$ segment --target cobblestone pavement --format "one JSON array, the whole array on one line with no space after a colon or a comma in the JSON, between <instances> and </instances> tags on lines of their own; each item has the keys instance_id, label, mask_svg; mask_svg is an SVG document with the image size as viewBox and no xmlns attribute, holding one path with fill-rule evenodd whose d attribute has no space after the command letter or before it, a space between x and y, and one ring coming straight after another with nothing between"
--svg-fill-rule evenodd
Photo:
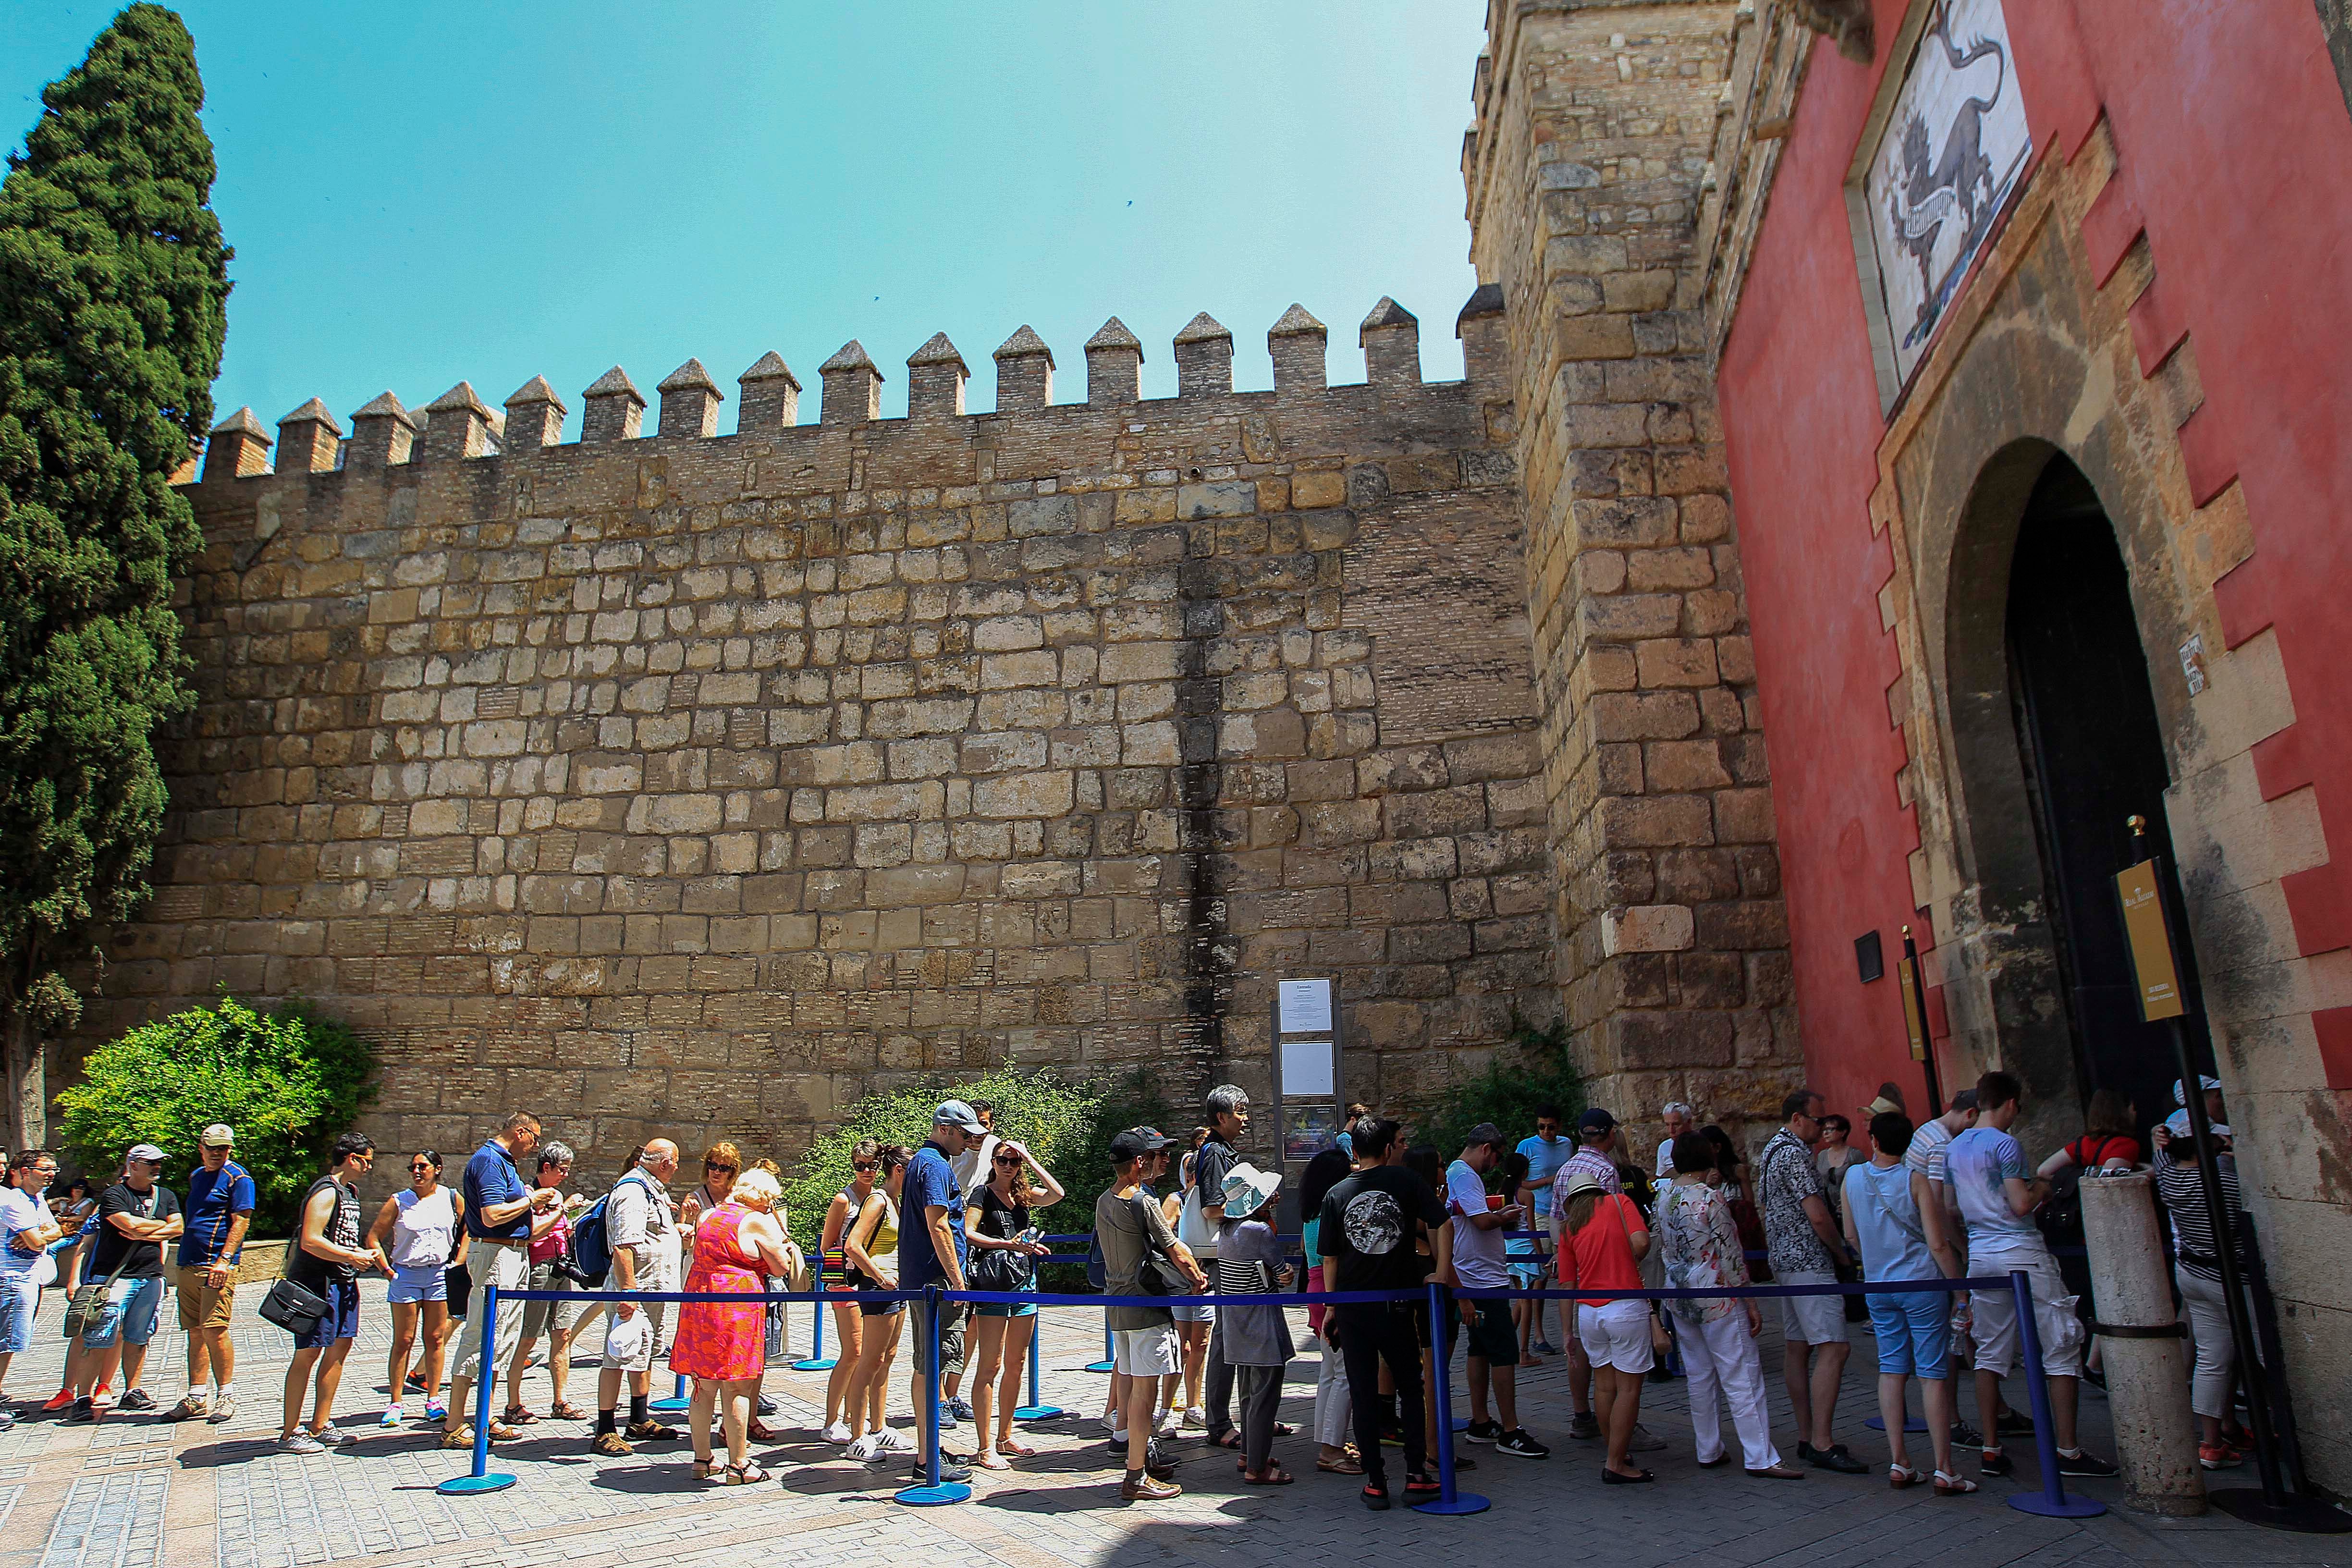
<instances>
[{"instance_id":1,"label":"cobblestone pavement","mask_svg":"<svg viewBox=\"0 0 2352 1568\"><path fill-rule=\"evenodd\" d=\"M505 1492L447 1499L433 1489L464 1466L423 1428L379 1428L389 1318L372 1282L335 1418L360 1439L352 1447L306 1458L273 1450L289 1339L251 1314L260 1291L247 1290L238 1319L240 1417L224 1428L129 1415L74 1427L37 1416L0 1434L0 1568L279 1568L347 1563L436 1568L670 1563L727 1568L787 1543L796 1568L888 1558L1036 1568L1099 1563L1138 1568L1353 1561L1373 1536L1407 1559L1478 1552L1528 1561L1549 1548L1630 1568L1701 1558L1716 1567L1803 1562L1805 1568L1930 1561L1993 1564L2315 1564L2352 1559L2347 1540L2271 1534L2221 1517L2164 1522L2119 1510L2086 1522L2043 1520L2002 1506L2012 1489L2038 1487L2029 1443L2015 1446L2020 1475L1962 1500L1888 1489L1880 1472L1784 1483L1695 1468L1681 1383L1647 1384L1643 1419L1670 1447L1645 1458L1659 1478L1650 1489L1603 1489L1596 1446L1567 1438L1563 1362L1522 1373L1523 1418L1555 1451L1548 1462L1513 1460L1472 1445L1462 1487L1492 1498L1491 1511L1455 1520L1363 1512L1348 1479L1317 1474L1305 1436L1279 1444L1299 1484L1269 1491L1243 1485L1228 1457L1192 1439L1175 1445L1186 1493L1167 1505L1121 1506L1097 1423L1106 1381L1081 1369L1102 1352L1098 1316L1087 1310L1048 1314L1045 1394L1083 1415L1029 1429L1042 1453L1013 1472L979 1474L970 1503L916 1510L890 1501L900 1470L861 1467L814 1439L824 1374L770 1372L787 1439L761 1455L781 1483L727 1489L692 1482L684 1442L608 1461L587 1453L587 1427L543 1421L494 1451L493 1466L520 1479ZM62 1361L55 1293L9 1380L17 1400L47 1395ZM1871 1357L1864 1329L1849 1369L1839 1431L1865 1460L1884 1461L1878 1435L1862 1430ZM184 1347L166 1310L145 1381L162 1405L181 1393ZM1317 1364L1310 1354L1292 1363L1285 1418L1307 1426ZM2085 1440L2106 1444L2106 1406L2094 1392L2084 1401ZM1767 1334L1778 1441L1794 1443ZM593 1405L593 1371L574 1375L573 1402ZM805 1349L810 1310L793 1309L793 1346ZM527 1375L526 1398L545 1409L547 1377ZM950 1451L970 1447L968 1426L949 1435ZM2083 1489L2113 1500L2112 1483Z\"/></svg>"}]
</instances>

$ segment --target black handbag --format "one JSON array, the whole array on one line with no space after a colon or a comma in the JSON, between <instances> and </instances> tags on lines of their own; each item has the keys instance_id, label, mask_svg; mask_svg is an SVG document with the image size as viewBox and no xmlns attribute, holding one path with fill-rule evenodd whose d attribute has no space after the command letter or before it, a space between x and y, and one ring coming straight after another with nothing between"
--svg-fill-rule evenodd
<instances>
[{"instance_id":1,"label":"black handbag","mask_svg":"<svg viewBox=\"0 0 2352 1568\"><path fill-rule=\"evenodd\" d=\"M1027 1255L1003 1248L980 1249L971 1258L966 1273L970 1288L976 1290L998 1292L1019 1292L1028 1288L1034 1260Z\"/></svg>"},{"instance_id":2,"label":"black handbag","mask_svg":"<svg viewBox=\"0 0 2352 1568\"><path fill-rule=\"evenodd\" d=\"M258 1307L258 1316L299 1337L314 1332L331 1309L328 1301L289 1278L276 1281Z\"/></svg>"},{"instance_id":3,"label":"black handbag","mask_svg":"<svg viewBox=\"0 0 2352 1568\"><path fill-rule=\"evenodd\" d=\"M1146 1254L1139 1271L1139 1289L1142 1294L1164 1297L1174 1296L1181 1297L1192 1293L1190 1282L1156 1244L1147 1218L1138 1212ZM1146 1201L1139 1195L1133 1202L1140 1205Z\"/></svg>"}]
</instances>

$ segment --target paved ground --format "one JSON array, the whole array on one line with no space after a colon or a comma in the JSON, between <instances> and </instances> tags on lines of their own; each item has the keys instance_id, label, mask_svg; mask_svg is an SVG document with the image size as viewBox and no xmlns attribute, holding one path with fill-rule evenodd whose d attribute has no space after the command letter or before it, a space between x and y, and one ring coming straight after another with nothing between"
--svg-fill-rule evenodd
<instances>
[{"instance_id":1,"label":"paved ground","mask_svg":"<svg viewBox=\"0 0 2352 1568\"><path fill-rule=\"evenodd\" d=\"M1993 1564L2315 1564L2352 1560L2352 1539L2273 1535L2224 1519L2159 1521L2117 1510L2092 1521L2042 1521L2003 1506L2012 1489L2038 1487L2027 1445L2019 1445L2020 1474L1967 1500L1889 1490L1880 1474L1773 1483L1693 1464L1682 1384L1647 1385L1645 1422L1673 1443L1646 1460L1659 1476L1654 1488L1603 1488L1595 1447L1567 1439L1562 1363L1526 1373L1528 1422L1556 1451L1549 1462L1515 1461L1470 1447L1480 1466L1462 1484L1493 1498L1492 1511L1465 1520L1363 1512L1345 1479L1316 1474L1306 1438L1284 1440L1298 1485L1272 1491L1242 1486L1227 1457L1190 1440L1177 1446L1187 1493L1171 1504L1123 1507L1094 1421L1105 1381L1080 1369L1101 1352L1099 1319L1088 1310L1048 1314L1046 1395L1087 1415L1033 1430L1042 1454L1013 1473L980 1475L972 1501L951 1509L908 1510L889 1500L898 1470L866 1469L812 1439L824 1375L771 1372L789 1439L761 1455L782 1483L723 1490L692 1482L684 1444L609 1462L588 1455L585 1428L543 1422L497 1452L496 1467L520 1476L516 1489L477 1498L442 1498L434 1484L463 1468L425 1432L379 1430L388 1320L373 1283L336 1419L361 1437L353 1447L305 1459L272 1451L288 1338L242 1307L237 1333L242 1416L227 1427L167 1426L142 1415L71 1427L40 1417L0 1435L0 1568L277 1568L352 1563L436 1568L668 1563L728 1568L786 1543L794 1565L960 1559L984 1568L1064 1568L1074 1563L1161 1568L1359 1561L1375 1531L1390 1563L1477 1553L1524 1563L1562 1552L1619 1568L1705 1561L1710 1567L1802 1562L1809 1568L1930 1561ZM8 1379L16 1397L47 1394L60 1361L55 1293L42 1306L40 1342ZM182 1391L183 1342L168 1328L156 1343L147 1383L166 1404ZM1307 1424L1317 1363L1294 1362L1285 1418ZM1866 1460L1885 1458L1851 1391L1840 1428ZM2085 1436L2096 1447L2106 1441L2105 1405L2086 1399ZM1769 1354L1780 1442L1793 1446L1774 1356ZM1854 1392L1871 1361L1865 1331L1847 1378ZM544 1373L532 1373L525 1392L543 1409ZM794 1346L805 1344L807 1309L794 1310ZM593 1380L582 1379L572 1398L592 1405Z\"/></svg>"}]
</instances>

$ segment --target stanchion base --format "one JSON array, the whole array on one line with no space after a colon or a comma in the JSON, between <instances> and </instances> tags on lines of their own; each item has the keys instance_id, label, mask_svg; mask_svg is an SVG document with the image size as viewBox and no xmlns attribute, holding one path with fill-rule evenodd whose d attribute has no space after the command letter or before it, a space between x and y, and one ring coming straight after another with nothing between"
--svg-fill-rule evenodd
<instances>
[{"instance_id":1,"label":"stanchion base","mask_svg":"<svg viewBox=\"0 0 2352 1568\"><path fill-rule=\"evenodd\" d=\"M1915 1433L1924 1434L1929 1430L1927 1425L1919 1416L1906 1416L1905 1430L1906 1434ZM1871 1416L1864 1423L1868 1429L1883 1432L1885 1428L1882 1417Z\"/></svg>"},{"instance_id":2,"label":"stanchion base","mask_svg":"<svg viewBox=\"0 0 2352 1568\"><path fill-rule=\"evenodd\" d=\"M914 1507L941 1506L967 1501L972 1494L969 1485L950 1482L934 1485L918 1485L903 1489L894 1494L893 1500L903 1505Z\"/></svg>"},{"instance_id":3,"label":"stanchion base","mask_svg":"<svg viewBox=\"0 0 2352 1568\"><path fill-rule=\"evenodd\" d=\"M2277 1506L2268 1501L2260 1489L2242 1488L2210 1490L2207 1495L2210 1505L2242 1521L2260 1526L2302 1533L2334 1534L2352 1532L2352 1515L2318 1499L2298 1496L2284 1497Z\"/></svg>"},{"instance_id":4,"label":"stanchion base","mask_svg":"<svg viewBox=\"0 0 2352 1568\"><path fill-rule=\"evenodd\" d=\"M1491 1507L1490 1500L1481 1495L1458 1492L1452 1500L1438 1500L1424 1503L1411 1505L1412 1510L1421 1513L1445 1516L1469 1515L1486 1511Z\"/></svg>"},{"instance_id":5,"label":"stanchion base","mask_svg":"<svg viewBox=\"0 0 2352 1568\"><path fill-rule=\"evenodd\" d=\"M1104 1360L1088 1363L1082 1370L1091 1373L1107 1374L1115 1372L1115 1363L1109 1360Z\"/></svg>"},{"instance_id":6,"label":"stanchion base","mask_svg":"<svg viewBox=\"0 0 2352 1568\"><path fill-rule=\"evenodd\" d=\"M480 1476L466 1475L439 1483L435 1489L441 1495L466 1495L502 1490L517 1485L517 1477L511 1474L493 1472Z\"/></svg>"},{"instance_id":7,"label":"stanchion base","mask_svg":"<svg viewBox=\"0 0 2352 1568\"><path fill-rule=\"evenodd\" d=\"M1024 1405L1016 1407L1013 1413L1016 1420L1026 1422L1035 1422L1055 1420L1067 1415L1071 1413L1060 1406L1045 1405Z\"/></svg>"},{"instance_id":8,"label":"stanchion base","mask_svg":"<svg viewBox=\"0 0 2352 1568\"><path fill-rule=\"evenodd\" d=\"M1467 1431L1472 1423L1467 1417L1454 1417L1451 1424L1452 1431L1457 1435Z\"/></svg>"},{"instance_id":9,"label":"stanchion base","mask_svg":"<svg viewBox=\"0 0 2352 1568\"><path fill-rule=\"evenodd\" d=\"M831 1371L838 1365L837 1358L800 1360L790 1363L790 1369L798 1372L812 1372Z\"/></svg>"},{"instance_id":10,"label":"stanchion base","mask_svg":"<svg viewBox=\"0 0 2352 1568\"><path fill-rule=\"evenodd\" d=\"M2105 1504L2076 1494L2070 1494L2062 1501L2053 1501L2040 1491L2016 1493L2008 1499L2008 1506L2016 1510L2044 1517L2063 1518L2087 1518L2102 1515L2108 1511Z\"/></svg>"},{"instance_id":11,"label":"stanchion base","mask_svg":"<svg viewBox=\"0 0 2352 1568\"><path fill-rule=\"evenodd\" d=\"M649 1412L665 1415L674 1415L688 1413L692 1404L690 1397L667 1397L650 1401L647 1406Z\"/></svg>"}]
</instances>

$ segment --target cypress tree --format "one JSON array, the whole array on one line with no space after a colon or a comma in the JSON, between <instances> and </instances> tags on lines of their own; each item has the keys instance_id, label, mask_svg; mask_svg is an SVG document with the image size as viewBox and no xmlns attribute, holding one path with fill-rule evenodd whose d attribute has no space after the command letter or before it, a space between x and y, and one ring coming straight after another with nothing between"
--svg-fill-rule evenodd
<instances>
[{"instance_id":1,"label":"cypress tree","mask_svg":"<svg viewBox=\"0 0 2352 1568\"><path fill-rule=\"evenodd\" d=\"M79 1019L80 1000L58 966L89 955L97 927L127 918L140 903L167 795L150 740L158 724L192 705L172 586L201 542L190 504L169 482L208 426L226 329L226 250L208 199L215 171L192 36L172 10L136 3L114 18L78 68L43 91L44 112L0 182L0 1044L5 1044L9 1149L31 1147L46 1138L45 1040Z\"/></svg>"}]
</instances>

